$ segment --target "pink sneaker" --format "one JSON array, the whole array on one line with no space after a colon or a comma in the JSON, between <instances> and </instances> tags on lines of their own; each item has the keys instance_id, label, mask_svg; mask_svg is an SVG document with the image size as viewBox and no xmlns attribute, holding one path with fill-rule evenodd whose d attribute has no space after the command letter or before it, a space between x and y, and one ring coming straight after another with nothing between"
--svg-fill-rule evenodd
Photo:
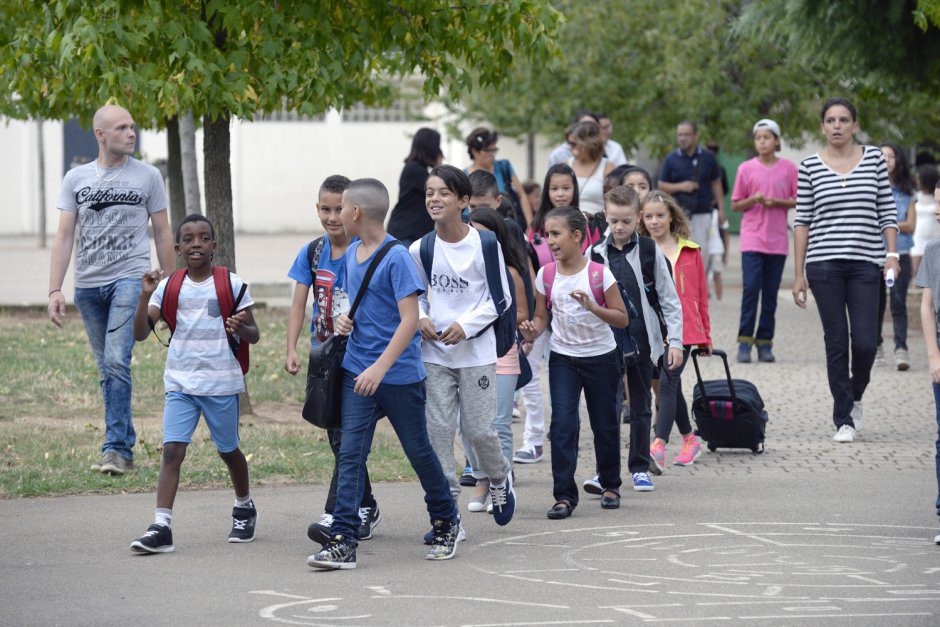
<instances>
[{"instance_id":1,"label":"pink sneaker","mask_svg":"<svg viewBox=\"0 0 940 627\"><path fill-rule=\"evenodd\" d=\"M692 465L701 453L701 444L693 433L683 437L683 442L682 447L678 456L673 459L673 464L683 466Z\"/></svg>"},{"instance_id":2,"label":"pink sneaker","mask_svg":"<svg viewBox=\"0 0 940 627\"><path fill-rule=\"evenodd\" d=\"M665 469L665 443L658 439L654 441L650 447L650 455L652 462L650 469L650 472L657 475L662 475Z\"/></svg>"}]
</instances>

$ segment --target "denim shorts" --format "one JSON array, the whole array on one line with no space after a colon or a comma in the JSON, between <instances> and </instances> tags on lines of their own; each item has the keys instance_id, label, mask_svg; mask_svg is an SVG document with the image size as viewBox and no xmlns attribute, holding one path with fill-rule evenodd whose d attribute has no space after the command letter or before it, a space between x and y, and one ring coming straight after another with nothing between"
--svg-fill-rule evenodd
<instances>
[{"instance_id":1,"label":"denim shorts","mask_svg":"<svg viewBox=\"0 0 940 627\"><path fill-rule=\"evenodd\" d=\"M204 415L211 437L220 453L227 453L235 450L239 444L238 424L239 418L239 395L209 396L193 395L175 391L166 392L163 425L163 443L179 442L189 444L198 423L200 414Z\"/></svg>"}]
</instances>

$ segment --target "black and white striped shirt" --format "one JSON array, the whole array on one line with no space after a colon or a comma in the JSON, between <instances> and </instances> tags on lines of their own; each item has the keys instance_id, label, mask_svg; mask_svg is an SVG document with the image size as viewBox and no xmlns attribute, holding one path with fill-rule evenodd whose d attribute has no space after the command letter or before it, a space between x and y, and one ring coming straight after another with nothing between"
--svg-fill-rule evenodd
<instances>
[{"instance_id":1,"label":"black and white striped shirt","mask_svg":"<svg viewBox=\"0 0 940 627\"><path fill-rule=\"evenodd\" d=\"M809 237L806 263L838 259L869 261L883 267L886 251L881 232L887 228L897 228L897 214L888 177L886 162L881 151L873 146L863 146L862 158L852 171L845 175L836 173L823 162L818 153L803 159L798 170L798 186L795 225L809 227Z\"/></svg>"}]
</instances>

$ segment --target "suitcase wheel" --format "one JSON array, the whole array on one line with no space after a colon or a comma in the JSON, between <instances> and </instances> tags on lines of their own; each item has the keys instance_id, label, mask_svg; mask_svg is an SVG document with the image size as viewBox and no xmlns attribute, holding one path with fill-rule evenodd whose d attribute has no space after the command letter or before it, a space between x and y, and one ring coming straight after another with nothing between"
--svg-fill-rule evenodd
<instances>
[{"instance_id":1,"label":"suitcase wheel","mask_svg":"<svg viewBox=\"0 0 940 627\"><path fill-rule=\"evenodd\" d=\"M714 452L717 450L717 446L716 446L712 444L708 444L707 447L710 452Z\"/></svg>"}]
</instances>

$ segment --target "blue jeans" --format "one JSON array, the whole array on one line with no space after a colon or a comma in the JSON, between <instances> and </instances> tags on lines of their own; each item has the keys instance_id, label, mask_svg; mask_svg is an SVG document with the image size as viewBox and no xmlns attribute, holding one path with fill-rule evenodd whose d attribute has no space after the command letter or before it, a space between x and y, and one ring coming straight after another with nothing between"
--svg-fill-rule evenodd
<instances>
[{"instance_id":1,"label":"blue jeans","mask_svg":"<svg viewBox=\"0 0 940 627\"><path fill-rule=\"evenodd\" d=\"M742 270L743 288L738 341L743 343L772 344L775 328L775 313L777 305L777 297L786 259L786 255L760 253L756 252L742 252ZM760 316L758 324L758 301L760 301ZM757 324L756 338L754 331Z\"/></svg>"},{"instance_id":2,"label":"blue jeans","mask_svg":"<svg viewBox=\"0 0 940 627\"><path fill-rule=\"evenodd\" d=\"M365 491L365 464L370 451L380 408L386 413L401 443L404 452L415 471L424 490L430 521L439 520L456 521L458 511L440 463L431 446L427 432L425 413L425 382L401 385L381 383L373 396L360 396L354 392L355 381L352 374L344 370L342 397L342 433L339 457L339 474L331 533L343 535L350 541L357 541L360 522L358 513Z\"/></svg>"},{"instance_id":3,"label":"blue jeans","mask_svg":"<svg viewBox=\"0 0 940 627\"><path fill-rule=\"evenodd\" d=\"M650 360L650 356L647 352L637 362L626 367L625 372L629 394L630 424L630 438L628 448L628 470L631 474L641 472L649 472L650 464L650 434L652 418L652 406L651 383L654 366ZM617 387L617 398L618 406L622 407L623 401L623 385Z\"/></svg>"},{"instance_id":4,"label":"blue jeans","mask_svg":"<svg viewBox=\"0 0 940 627\"><path fill-rule=\"evenodd\" d=\"M936 444L935 464L938 487L938 495L936 503L936 510L939 517L940 515L940 384L934 383L933 388L935 400L937 425L938 429Z\"/></svg>"},{"instance_id":5,"label":"blue jeans","mask_svg":"<svg viewBox=\"0 0 940 627\"><path fill-rule=\"evenodd\" d=\"M908 324L907 295L912 273L912 264L911 255L907 253L902 253L899 258L900 273L896 278L894 286L890 290L890 305L892 317L895 350L900 349L907 350L907 328ZM883 281L880 282L879 315L877 324L878 334L877 346L883 345L882 331L885 312L888 300L888 289Z\"/></svg>"},{"instance_id":6,"label":"blue jeans","mask_svg":"<svg viewBox=\"0 0 940 627\"><path fill-rule=\"evenodd\" d=\"M140 278L124 278L103 286L91 288L75 288L75 304L81 315L97 365L105 412L105 439L101 452L115 451L127 459L133 459L132 450L136 442L136 433L132 422L131 411L132 385L130 367L134 339L133 334L133 319L141 288Z\"/></svg>"},{"instance_id":7,"label":"blue jeans","mask_svg":"<svg viewBox=\"0 0 940 627\"><path fill-rule=\"evenodd\" d=\"M852 260L833 260L807 263L805 276L816 301L823 326L829 387L834 400L833 420L836 430L843 425L854 426L850 413L855 402L861 400L869 382L876 351L877 337L878 298L882 274L880 268L872 262Z\"/></svg>"},{"instance_id":8,"label":"blue jeans","mask_svg":"<svg viewBox=\"0 0 940 627\"><path fill-rule=\"evenodd\" d=\"M620 436L620 420L616 389L621 383L621 359L618 350L606 354L588 357L575 357L551 352L549 359L549 379L552 413L549 435L553 478L553 493L556 501L567 501L573 507L578 504L579 491L575 479L577 466L579 431L581 422L579 410L581 392L583 388L594 442L597 474L603 490L618 493L621 485Z\"/></svg>"},{"instance_id":9,"label":"blue jeans","mask_svg":"<svg viewBox=\"0 0 940 627\"><path fill-rule=\"evenodd\" d=\"M496 374L497 386L497 414L492 423L494 429L499 437L502 454L511 465L513 452L512 443L512 414L516 383L518 375ZM463 445L467 460L472 470L473 477L477 479L484 479L489 477L479 468L472 446L468 440L461 435Z\"/></svg>"}]
</instances>

